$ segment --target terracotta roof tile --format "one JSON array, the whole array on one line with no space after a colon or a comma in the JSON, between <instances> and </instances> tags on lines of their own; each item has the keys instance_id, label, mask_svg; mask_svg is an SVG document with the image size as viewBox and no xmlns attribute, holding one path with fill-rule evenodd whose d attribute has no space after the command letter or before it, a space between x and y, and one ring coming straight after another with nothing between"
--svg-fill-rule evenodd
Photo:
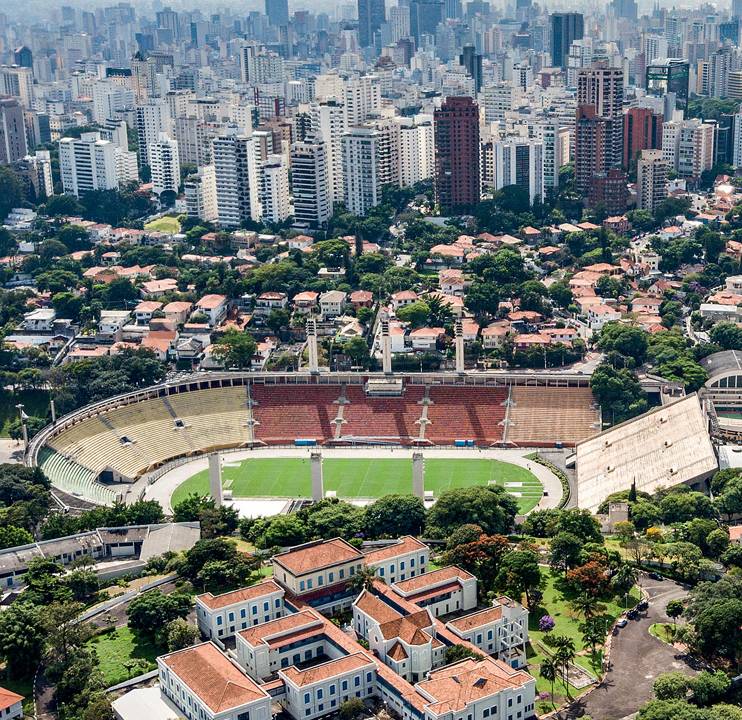
<instances>
[{"instance_id":1,"label":"terracotta roof tile","mask_svg":"<svg viewBox=\"0 0 742 720\"><path fill-rule=\"evenodd\" d=\"M207 607L212 610L217 610L228 606L257 598L275 592L282 592L282 588L272 579L268 579L254 585L215 596L209 592L196 597Z\"/></svg>"},{"instance_id":2,"label":"terracotta roof tile","mask_svg":"<svg viewBox=\"0 0 742 720\"><path fill-rule=\"evenodd\" d=\"M364 554L339 537L331 540L314 543L310 543L292 550L274 556L274 560L295 575L300 575L312 572L321 568L362 559Z\"/></svg>"}]
</instances>

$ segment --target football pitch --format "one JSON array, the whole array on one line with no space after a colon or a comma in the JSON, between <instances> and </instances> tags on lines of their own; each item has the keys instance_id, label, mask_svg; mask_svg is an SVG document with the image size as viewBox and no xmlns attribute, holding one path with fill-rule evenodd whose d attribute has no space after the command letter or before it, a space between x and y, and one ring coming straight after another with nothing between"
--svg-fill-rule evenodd
<instances>
[{"instance_id":1,"label":"football pitch","mask_svg":"<svg viewBox=\"0 0 742 720\"><path fill-rule=\"evenodd\" d=\"M494 483L503 487L515 497L522 513L529 511L538 503L543 494L543 488L539 480L526 469L510 463L488 459L426 459L425 464L425 489L434 492L436 498L447 489ZM233 463L225 462L222 473L223 486L236 498L298 498L311 496L310 461L303 458L251 458ZM325 458L323 462L324 489L334 491L341 499L376 498L390 494L406 494L412 492L412 459L360 458ZM191 493L209 494L208 469L194 475L178 487L173 494L170 504L175 505Z\"/></svg>"}]
</instances>

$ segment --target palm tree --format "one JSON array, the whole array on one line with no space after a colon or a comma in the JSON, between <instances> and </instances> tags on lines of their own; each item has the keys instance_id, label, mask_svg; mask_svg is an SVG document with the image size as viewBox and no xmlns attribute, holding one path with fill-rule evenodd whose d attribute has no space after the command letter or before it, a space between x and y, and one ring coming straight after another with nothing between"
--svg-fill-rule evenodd
<instances>
[{"instance_id":1,"label":"palm tree","mask_svg":"<svg viewBox=\"0 0 742 720\"><path fill-rule=\"evenodd\" d=\"M557 666L555 661L550 658L545 658L541 663L539 673L540 677L551 683L551 703L554 708L554 685L557 675Z\"/></svg>"},{"instance_id":2,"label":"palm tree","mask_svg":"<svg viewBox=\"0 0 742 720\"><path fill-rule=\"evenodd\" d=\"M428 320L431 326L442 326L452 318L452 312L450 306L438 296L434 295L430 295L425 297L425 301L429 308Z\"/></svg>"},{"instance_id":3,"label":"palm tree","mask_svg":"<svg viewBox=\"0 0 742 720\"><path fill-rule=\"evenodd\" d=\"M575 659L576 651L574 641L570 638L566 636L558 636L553 639L553 644L556 649L554 656L555 663L560 666L567 697L571 700L568 677L568 670L569 664Z\"/></svg>"},{"instance_id":4,"label":"palm tree","mask_svg":"<svg viewBox=\"0 0 742 720\"><path fill-rule=\"evenodd\" d=\"M359 593L363 591L372 589L376 578L376 570L377 569L365 566L354 574L348 581L347 584L348 589L355 591Z\"/></svg>"},{"instance_id":5,"label":"palm tree","mask_svg":"<svg viewBox=\"0 0 742 720\"><path fill-rule=\"evenodd\" d=\"M596 600L598 599L587 593L582 593L570 602L571 608L577 613L583 615L586 620L598 614L606 608Z\"/></svg>"}]
</instances>

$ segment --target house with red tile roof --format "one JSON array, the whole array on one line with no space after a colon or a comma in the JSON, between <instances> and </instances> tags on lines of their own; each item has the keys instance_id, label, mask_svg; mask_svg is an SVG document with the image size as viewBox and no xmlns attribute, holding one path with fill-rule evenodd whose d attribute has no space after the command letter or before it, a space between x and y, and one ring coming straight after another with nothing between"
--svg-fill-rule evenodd
<instances>
[{"instance_id":1,"label":"house with red tile roof","mask_svg":"<svg viewBox=\"0 0 742 720\"><path fill-rule=\"evenodd\" d=\"M471 610L477 606L477 582L475 577L467 571L455 566L448 566L402 581L396 582L391 586L395 593L421 608L428 608L435 617L451 613Z\"/></svg>"},{"instance_id":2,"label":"house with red tile roof","mask_svg":"<svg viewBox=\"0 0 742 720\"><path fill-rule=\"evenodd\" d=\"M25 697L5 688L0 687L0 716L5 720L17 720L23 716L22 703Z\"/></svg>"}]
</instances>

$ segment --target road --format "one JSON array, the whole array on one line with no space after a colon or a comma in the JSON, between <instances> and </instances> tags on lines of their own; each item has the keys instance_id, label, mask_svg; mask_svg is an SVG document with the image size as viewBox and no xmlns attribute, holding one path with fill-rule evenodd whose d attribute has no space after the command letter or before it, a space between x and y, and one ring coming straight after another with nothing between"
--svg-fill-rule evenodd
<instances>
[{"instance_id":1,"label":"road","mask_svg":"<svg viewBox=\"0 0 742 720\"><path fill-rule=\"evenodd\" d=\"M650 606L637 620L631 621L614 637L611 656L612 669L607 673L603 682L582 701L578 701L558 716L562 720L590 716L595 720L618 720L638 711L641 706L652 697L652 686L657 676L668 671L678 671L690 674L695 673L672 647L649 635L649 627L654 623L671 621L664 611L670 600L684 598L688 593L679 585L669 580L655 581L643 575L642 584L649 596Z\"/></svg>"}]
</instances>

